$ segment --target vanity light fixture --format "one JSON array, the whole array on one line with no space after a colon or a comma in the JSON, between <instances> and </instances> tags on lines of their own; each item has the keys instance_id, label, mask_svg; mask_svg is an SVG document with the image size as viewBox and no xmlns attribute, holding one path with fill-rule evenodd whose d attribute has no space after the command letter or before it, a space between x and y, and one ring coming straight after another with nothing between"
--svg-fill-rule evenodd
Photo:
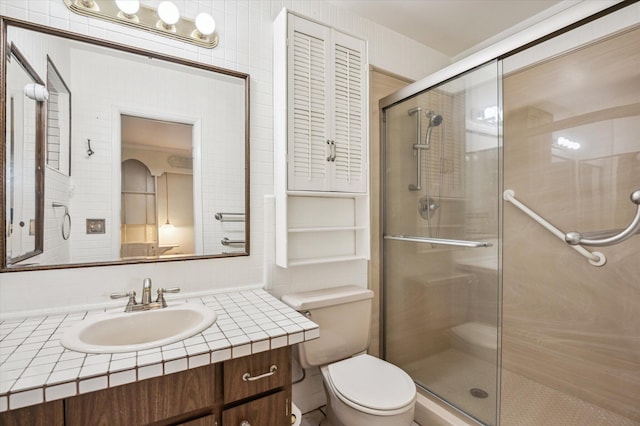
<instances>
[{"instance_id":1,"label":"vanity light fixture","mask_svg":"<svg viewBox=\"0 0 640 426\"><path fill-rule=\"evenodd\" d=\"M63 0L66 6L75 13L141 29L207 48L214 48L218 45L219 39L218 35L215 31L215 21L211 15L203 12L198 15L195 20L182 17L178 8L175 4L167 0L161 2L156 9L152 7L142 4L137 0Z\"/></svg>"}]
</instances>

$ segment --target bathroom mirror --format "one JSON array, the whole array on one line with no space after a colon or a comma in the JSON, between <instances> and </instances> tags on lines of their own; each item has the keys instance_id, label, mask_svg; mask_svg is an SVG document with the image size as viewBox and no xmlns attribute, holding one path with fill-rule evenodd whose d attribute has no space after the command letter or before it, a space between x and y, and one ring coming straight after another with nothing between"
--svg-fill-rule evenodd
<instances>
[{"instance_id":1,"label":"bathroom mirror","mask_svg":"<svg viewBox=\"0 0 640 426\"><path fill-rule=\"evenodd\" d=\"M3 74L5 78L5 92L3 98L5 102L5 124L4 129L5 145L3 159L4 172L3 189L5 204L4 214L5 230L5 265L16 265L40 255L43 251L43 179L44 159L43 152L45 123L44 122L44 99L35 93L38 87L40 96L45 84L14 43L7 45L6 64Z\"/></svg>"},{"instance_id":2,"label":"bathroom mirror","mask_svg":"<svg viewBox=\"0 0 640 426\"><path fill-rule=\"evenodd\" d=\"M4 54L2 96L4 144L2 154L3 188L2 271L14 271L241 256L249 254L249 75L6 18L1 21ZM16 136L11 137L16 102L12 101L13 81L24 67L17 68L9 47L14 46L36 75L31 80L47 88L49 100L35 102L33 115L41 118L42 129L35 141L39 157L26 164L24 172L30 176L40 172L40 193L37 179L17 179L15 171ZM40 218L17 221L17 193L32 195L32 204L40 206ZM34 232L28 256L16 256L16 225L20 221L25 223L25 233ZM46 76L46 83L38 78L37 74Z\"/></svg>"}]
</instances>

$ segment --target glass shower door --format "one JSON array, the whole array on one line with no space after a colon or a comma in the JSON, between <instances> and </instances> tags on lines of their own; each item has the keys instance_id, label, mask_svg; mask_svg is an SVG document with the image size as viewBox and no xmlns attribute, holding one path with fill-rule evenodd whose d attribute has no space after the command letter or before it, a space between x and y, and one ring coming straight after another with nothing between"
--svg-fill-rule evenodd
<instances>
[{"instance_id":1,"label":"glass shower door","mask_svg":"<svg viewBox=\"0 0 640 426\"><path fill-rule=\"evenodd\" d=\"M500 143L501 109L499 93L499 63L493 62L383 109L384 164L383 185L383 224L384 354L386 359L402 368L423 388L486 424L495 424L497 416L498 384L499 270Z\"/></svg>"}]
</instances>

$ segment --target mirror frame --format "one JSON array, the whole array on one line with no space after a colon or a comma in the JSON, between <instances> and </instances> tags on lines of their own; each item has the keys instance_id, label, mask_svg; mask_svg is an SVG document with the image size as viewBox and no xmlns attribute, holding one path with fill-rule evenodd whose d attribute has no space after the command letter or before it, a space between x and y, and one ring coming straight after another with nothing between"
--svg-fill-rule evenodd
<instances>
[{"instance_id":1,"label":"mirror frame","mask_svg":"<svg viewBox=\"0 0 640 426\"><path fill-rule=\"evenodd\" d=\"M219 67L129 46L97 38L78 34L12 18L0 16L0 31L3 42L0 48L2 59L0 66L2 84L0 100L0 108L2 115L0 122L0 130L2 134L2 146L0 150L0 172L1 184L4 192L6 180L6 106L6 58L8 53L7 48L7 30L9 26L16 27L73 40L145 57L160 60L242 79L245 87L245 132L244 155L245 185L244 197L245 213L245 251L236 253L193 255L162 259L160 258L124 260L46 265L16 266L10 268L6 258L6 201L4 195L0 199L3 226L0 230L0 239L2 243L0 249L0 256L2 260L0 272L21 272L35 270L43 270L123 265L196 260L250 256L250 107L250 74ZM43 217L39 222L44 230L44 151L39 160L42 178L40 179L41 201L40 213ZM43 122L41 139L37 145L44 150L45 118L44 111L41 118ZM44 249L42 242L40 248Z\"/></svg>"},{"instance_id":2,"label":"mirror frame","mask_svg":"<svg viewBox=\"0 0 640 426\"><path fill-rule=\"evenodd\" d=\"M2 164L0 175L2 182L3 193L2 200L2 220L3 224L2 231L2 248L1 253L3 261L3 268L36 256L43 253L44 249L44 177L45 157L44 152L46 127L45 116L45 101L35 101L35 124L35 204L34 249L13 258L6 258L6 231L7 231L5 198L7 173L6 169L6 133L7 103L6 76L7 66L6 61L12 55L33 82L42 85L46 84L13 42L9 47L5 41L0 50L3 59L2 64L2 95L1 99L2 105L2 123L0 127L2 134L2 153L0 157ZM6 35L3 31L3 40L6 40Z\"/></svg>"}]
</instances>

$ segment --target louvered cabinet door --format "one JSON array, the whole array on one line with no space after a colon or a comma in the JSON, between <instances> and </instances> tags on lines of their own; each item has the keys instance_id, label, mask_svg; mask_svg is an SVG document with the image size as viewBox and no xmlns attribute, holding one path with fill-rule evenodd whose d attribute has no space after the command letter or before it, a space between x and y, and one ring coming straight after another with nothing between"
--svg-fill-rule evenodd
<instances>
[{"instance_id":1,"label":"louvered cabinet door","mask_svg":"<svg viewBox=\"0 0 640 426\"><path fill-rule=\"evenodd\" d=\"M334 36L333 53L334 82L333 101L333 140L335 152L331 159L332 167L332 178L331 187L333 191L348 192L366 192L366 166L367 162L366 147L366 122L365 113L366 109L364 56L364 41L336 32Z\"/></svg>"},{"instance_id":2,"label":"louvered cabinet door","mask_svg":"<svg viewBox=\"0 0 640 426\"><path fill-rule=\"evenodd\" d=\"M288 116L288 190L303 190L326 191L330 190L329 183L330 164L328 160L330 153L329 137L330 131L330 80L332 72L329 59L331 54L330 44L331 32L329 28L291 15L288 33Z\"/></svg>"}]
</instances>

